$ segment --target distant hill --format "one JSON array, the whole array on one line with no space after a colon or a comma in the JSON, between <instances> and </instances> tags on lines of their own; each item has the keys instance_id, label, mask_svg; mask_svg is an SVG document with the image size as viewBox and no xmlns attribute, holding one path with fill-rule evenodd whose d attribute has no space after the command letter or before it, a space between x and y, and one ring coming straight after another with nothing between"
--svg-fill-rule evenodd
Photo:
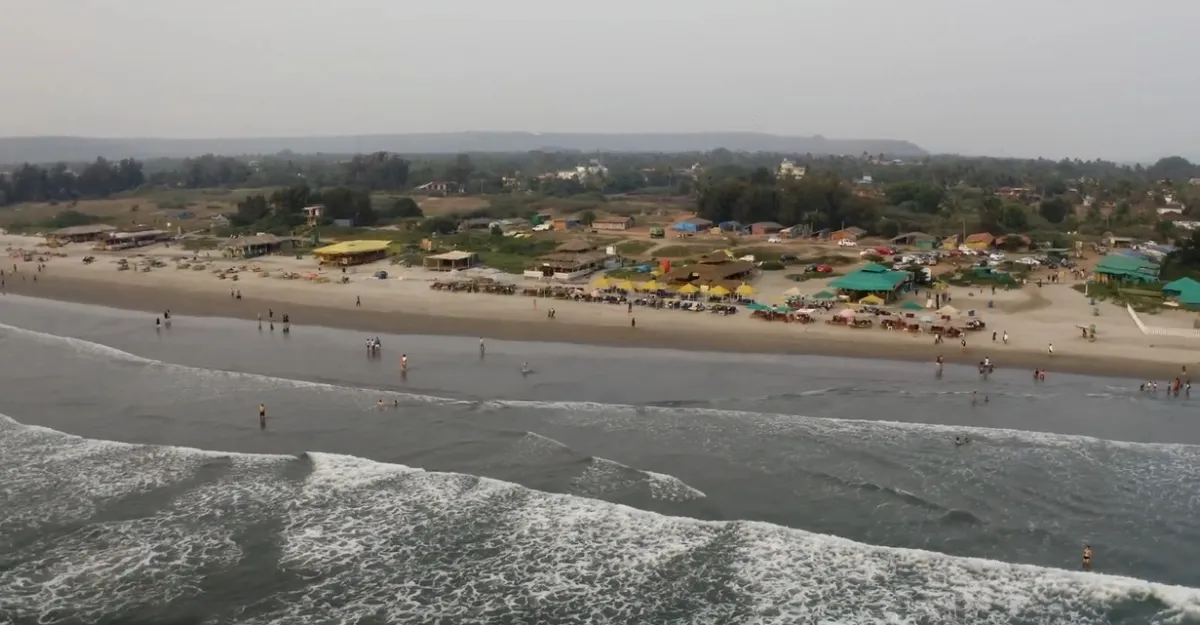
<instances>
[{"instance_id":1,"label":"distant hill","mask_svg":"<svg viewBox=\"0 0 1200 625\"><path fill-rule=\"evenodd\" d=\"M798 137L738 132L651 134L626 133L612 134L583 133L462 132L312 137L197 139L123 139L51 136L0 138L0 163L8 164L24 162L40 163L89 161L101 156L107 158L180 158L205 154L236 155L273 154L284 151L306 154L345 154L385 151L408 154L434 154L468 152L525 152L533 150L598 152L702 152L722 148L737 152L811 153L820 155L839 154L857 155L863 152L899 156L920 156L928 153L909 141L878 139L829 139L820 136Z\"/></svg>"}]
</instances>

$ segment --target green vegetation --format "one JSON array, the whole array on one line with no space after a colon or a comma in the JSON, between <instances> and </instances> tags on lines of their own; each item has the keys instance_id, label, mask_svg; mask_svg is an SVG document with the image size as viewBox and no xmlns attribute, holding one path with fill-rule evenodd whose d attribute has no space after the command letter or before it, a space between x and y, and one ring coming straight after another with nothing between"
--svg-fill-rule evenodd
<instances>
[{"instance_id":1,"label":"green vegetation","mask_svg":"<svg viewBox=\"0 0 1200 625\"><path fill-rule=\"evenodd\" d=\"M687 245L673 245L669 246L665 246L655 250L654 256L662 258L674 259L675 258L685 258L709 253L723 248L719 246Z\"/></svg>"},{"instance_id":2,"label":"green vegetation","mask_svg":"<svg viewBox=\"0 0 1200 625\"><path fill-rule=\"evenodd\" d=\"M617 244L616 248L619 253L625 256L636 256L645 253L656 245L654 241L636 240L631 240Z\"/></svg>"}]
</instances>

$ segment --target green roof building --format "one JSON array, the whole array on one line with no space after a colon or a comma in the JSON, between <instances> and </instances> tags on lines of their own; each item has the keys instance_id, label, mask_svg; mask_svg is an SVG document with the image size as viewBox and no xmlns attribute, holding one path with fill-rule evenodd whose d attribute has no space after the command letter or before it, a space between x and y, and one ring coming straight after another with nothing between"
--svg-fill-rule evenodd
<instances>
[{"instance_id":1,"label":"green roof building","mask_svg":"<svg viewBox=\"0 0 1200 625\"><path fill-rule=\"evenodd\" d=\"M1163 286L1162 291L1166 295L1175 297L1179 303L1191 307L1200 306L1200 282L1188 277L1184 277L1167 284Z\"/></svg>"},{"instance_id":2,"label":"green roof building","mask_svg":"<svg viewBox=\"0 0 1200 625\"><path fill-rule=\"evenodd\" d=\"M1159 281L1159 266L1152 262L1137 258L1120 254L1111 254L1106 256L1096 265L1094 272L1099 282L1104 283L1111 281L1138 282L1146 283Z\"/></svg>"},{"instance_id":3,"label":"green roof building","mask_svg":"<svg viewBox=\"0 0 1200 625\"><path fill-rule=\"evenodd\" d=\"M892 270L875 263L871 263L857 271L831 281L829 285L841 291L849 291L858 294L875 294L887 299L892 297L899 288L909 280L910 276L908 272Z\"/></svg>"}]
</instances>

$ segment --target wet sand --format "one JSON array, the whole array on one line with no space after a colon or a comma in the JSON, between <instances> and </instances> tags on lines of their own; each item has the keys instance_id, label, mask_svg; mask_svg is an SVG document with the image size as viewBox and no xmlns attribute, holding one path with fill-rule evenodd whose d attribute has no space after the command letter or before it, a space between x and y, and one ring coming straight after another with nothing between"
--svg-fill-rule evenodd
<instances>
[{"instance_id":1,"label":"wet sand","mask_svg":"<svg viewBox=\"0 0 1200 625\"><path fill-rule=\"evenodd\" d=\"M586 316L564 315L553 321L539 315L538 320L488 319L483 310L478 317L450 316L305 304L255 297L238 300L225 296L159 286L132 285L44 273L36 280L6 278L7 293L157 313L169 308L174 314L254 320L270 308L279 316L287 312L295 326L313 325L380 333L473 336L501 340L569 343L587 345L653 347L693 350L759 353L792 353L921 362L930 367L939 354L949 363L973 365L989 354L1000 368L1044 368L1052 372L1070 372L1115 377L1164 380L1175 377L1180 365L1150 360L1047 353L1008 347L999 355L984 342L984 332L972 337L977 343L964 350L951 340L937 347L923 337L905 345L892 341L867 342L857 339L752 331L741 331L735 326L728 332L701 331L683 324L645 324L636 328L588 323ZM481 295L481 307L487 306Z\"/></svg>"}]
</instances>

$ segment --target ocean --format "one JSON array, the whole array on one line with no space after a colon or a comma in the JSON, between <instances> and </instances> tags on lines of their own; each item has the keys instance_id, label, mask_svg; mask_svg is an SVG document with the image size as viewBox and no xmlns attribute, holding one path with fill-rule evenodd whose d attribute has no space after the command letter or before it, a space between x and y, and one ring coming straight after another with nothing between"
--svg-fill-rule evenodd
<instances>
[{"instance_id":1,"label":"ocean","mask_svg":"<svg viewBox=\"0 0 1200 625\"><path fill-rule=\"evenodd\" d=\"M381 357L368 358L363 334L295 323L289 336L245 321L182 317L158 332L148 314L7 296L0 309L0 624L252 624L657 624L792 623L899 624L1200 623L1200 399L1140 393L1137 381L1058 374L1036 384L1028 371L999 369L985 381L972 369L886 361L491 342L481 357L478 337L383 336ZM1079 571L1083 544L1095 549L1095 572ZM257 421L260 402L269 410L266 430ZM397 364L403 352L411 363L405 376Z\"/></svg>"}]
</instances>

